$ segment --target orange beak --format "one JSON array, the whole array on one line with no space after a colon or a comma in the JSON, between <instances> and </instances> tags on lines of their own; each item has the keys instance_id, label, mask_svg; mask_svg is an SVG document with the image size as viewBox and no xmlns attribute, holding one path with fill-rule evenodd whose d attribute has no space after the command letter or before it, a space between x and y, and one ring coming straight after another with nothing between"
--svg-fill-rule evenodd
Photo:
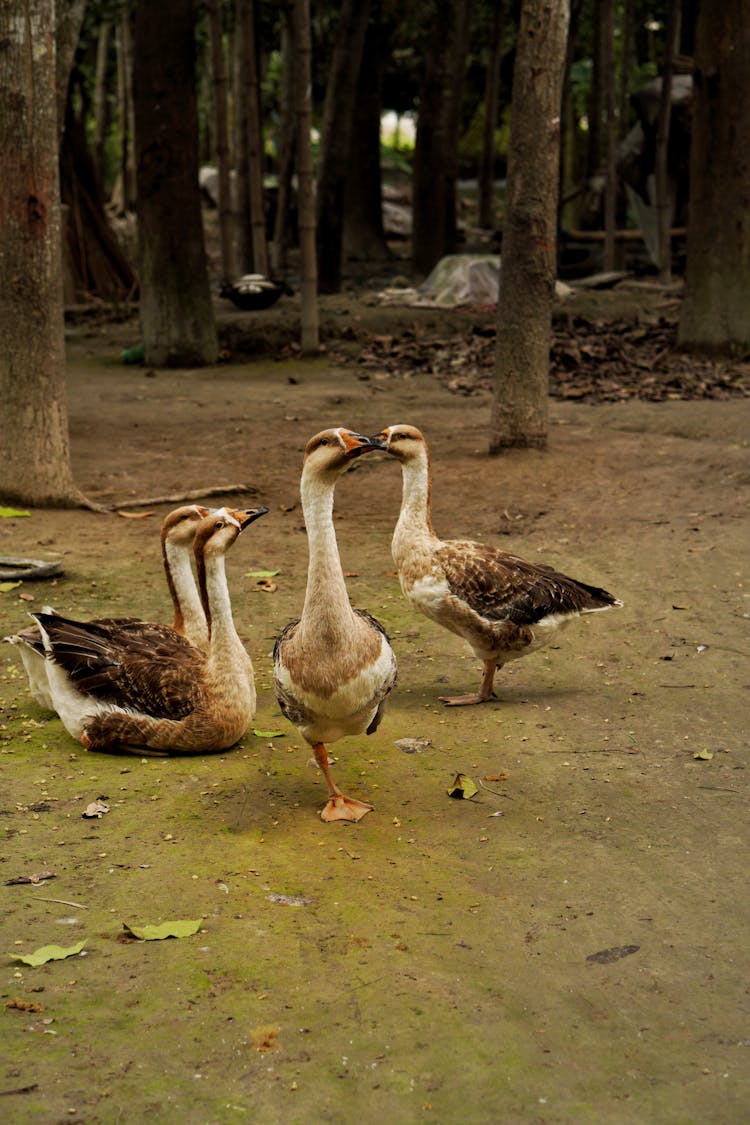
<instances>
[{"instance_id":1,"label":"orange beak","mask_svg":"<svg viewBox=\"0 0 750 1125\"><path fill-rule=\"evenodd\" d=\"M386 449L385 443L378 437L370 437L350 430L342 429L339 432L339 438L342 444L345 456L349 459L356 457L364 453L378 449Z\"/></svg>"},{"instance_id":2,"label":"orange beak","mask_svg":"<svg viewBox=\"0 0 750 1125\"><path fill-rule=\"evenodd\" d=\"M228 509L229 514L240 524L240 529L243 530L253 522L269 512L269 508L264 506L248 509Z\"/></svg>"}]
</instances>

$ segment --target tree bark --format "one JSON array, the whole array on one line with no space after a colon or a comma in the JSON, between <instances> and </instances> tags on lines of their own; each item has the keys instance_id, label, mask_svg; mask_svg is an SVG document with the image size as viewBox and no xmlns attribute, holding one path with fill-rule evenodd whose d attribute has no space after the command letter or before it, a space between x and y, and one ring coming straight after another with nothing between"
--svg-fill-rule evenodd
<instances>
[{"instance_id":1,"label":"tree bark","mask_svg":"<svg viewBox=\"0 0 750 1125\"><path fill-rule=\"evenodd\" d=\"M218 355L218 342L208 281L202 226L198 173L198 125L195 86L194 6L191 0L165 0L160 4L139 3L136 10L134 88L137 150L138 230L140 277L140 316L146 362L156 367L195 366L214 363Z\"/></svg>"},{"instance_id":2,"label":"tree bark","mask_svg":"<svg viewBox=\"0 0 750 1125\"><path fill-rule=\"evenodd\" d=\"M662 70L662 82L657 120L655 166L655 200L657 219L659 282L664 285L670 285L672 280L671 257L671 232L674 197L673 187L669 173L669 149L672 97L673 59L679 48L674 39L680 23L679 12L679 0L669 0L665 39L664 60Z\"/></svg>"},{"instance_id":3,"label":"tree bark","mask_svg":"<svg viewBox=\"0 0 750 1125\"><path fill-rule=\"evenodd\" d=\"M321 134L321 146L316 205L319 291L326 293L339 292L341 285L343 238L343 222L347 177L349 172L352 131L355 106L355 96L370 8L370 0L343 0L339 17L339 26L327 83Z\"/></svg>"},{"instance_id":4,"label":"tree bark","mask_svg":"<svg viewBox=\"0 0 750 1125\"><path fill-rule=\"evenodd\" d=\"M713 5L701 4L696 29L692 139L690 173L690 207L687 246L686 296L680 313L679 343L713 350L746 349L750 340L750 136L750 100L747 93L750 80L750 15L746 0L718 0Z\"/></svg>"},{"instance_id":5,"label":"tree bark","mask_svg":"<svg viewBox=\"0 0 750 1125\"><path fill-rule=\"evenodd\" d=\"M434 31L426 53L424 78L421 90L413 172L413 238L412 255L413 269L419 274L427 274L440 258L456 250L457 237L455 183L457 178L460 113L469 30L474 0L436 0L434 7Z\"/></svg>"},{"instance_id":6,"label":"tree bark","mask_svg":"<svg viewBox=\"0 0 750 1125\"><path fill-rule=\"evenodd\" d=\"M84 500L75 488L71 468L65 395L60 212L58 165L59 130L56 91L55 0L24 0L20 3L0 5L0 151L3 155L3 172L0 181L0 320L3 336L3 361L0 365L0 449L0 494L5 502L57 507L76 506Z\"/></svg>"},{"instance_id":7,"label":"tree bark","mask_svg":"<svg viewBox=\"0 0 750 1125\"><path fill-rule=\"evenodd\" d=\"M218 176L218 218L221 259L221 282L229 284L238 274L234 262L234 230L231 191L231 175L227 104L227 91L228 83L222 19L222 9L221 0L209 0L207 6L210 37L214 127L215 141L214 145Z\"/></svg>"},{"instance_id":8,"label":"tree bark","mask_svg":"<svg viewBox=\"0 0 750 1125\"><path fill-rule=\"evenodd\" d=\"M94 89L94 111L95 123L92 149L95 169L101 191L103 195L106 189L105 144L108 121L107 90L107 63L109 50L111 23L101 22L97 44L96 67Z\"/></svg>"},{"instance_id":9,"label":"tree bark","mask_svg":"<svg viewBox=\"0 0 750 1125\"><path fill-rule=\"evenodd\" d=\"M311 140L312 113L311 78L311 40L309 0L294 0L291 29L294 55L296 62L296 84L298 203L301 269L301 351L303 355L313 355L319 353L319 328L315 226L315 192Z\"/></svg>"},{"instance_id":10,"label":"tree bark","mask_svg":"<svg viewBox=\"0 0 750 1125\"><path fill-rule=\"evenodd\" d=\"M282 52L283 62L279 133L278 182L273 237L270 256L272 276L277 277L286 273L287 263L287 252L290 242L292 187L295 148L297 143L296 126L295 63L289 26L291 9L288 2L285 6L285 25L282 35Z\"/></svg>"},{"instance_id":11,"label":"tree bark","mask_svg":"<svg viewBox=\"0 0 750 1125\"><path fill-rule=\"evenodd\" d=\"M504 33L504 5L502 0L496 0L492 32L492 40L489 48L485 81L482 147L478 176L478 194L479 198L478 215L480 228L495 229L494 175L495 157L495 132L497 125L499 110L500 71Z\"/></svg>"},{"instance_id":12,"label":"tree bark","mask_svg":"<svg viewBox=\"0 0 750 1125\"><path fill-rule=\"evenodd\" d=\"M510 447L545 447L547 442L548 388L551 312L554 295L561 93L569 15L569 0L523 0L514 73L506 207L499 289L495 389L491 422L490 453Z\"/></svg>"},{"instance_id":13,"label":"tree bark","mask_svg":"<svg viewBox=\"0 0 750 1125\"><path fill-rule=\"evenodd\" d=\"M354 100L354 113L344 207L343 249L346 256L359 261L386 260L390 255L383 224L382 181L380 158L380 121L382 109L382 83L392 26L384 18L379 6L368 25Z\"/></svg>"},{"instance_id":14,"label":"tree bark","mask_svg":"<svg viewBox=\"0 0 750 1125\"><path fill-rule=\"evenodd\" d=\"M240 110L240 136L243 191L242 195L243 223L245 231L245 268L267 276L269 271L265 226L263 191L263 147L260 108L260 93L255 26L256 16L254 0L239 0L237 10L241 65L239 86Z\"/></svg>"},{"instance_id":15,"label":"tree bark","mask_svg":"<svg viewBox=\"0 0 750 1125\"><path fill-rule=\"evenodd\" d=\"M617 129L615 105L615 0L603 0L600 5L602 73L602 81L604 97L604 122L606 141L606 161L604 207L604 246L603 263L605 272L616 269L616 240L617 184L616 154L617 144Z\"/></svg>"}]
</instances>

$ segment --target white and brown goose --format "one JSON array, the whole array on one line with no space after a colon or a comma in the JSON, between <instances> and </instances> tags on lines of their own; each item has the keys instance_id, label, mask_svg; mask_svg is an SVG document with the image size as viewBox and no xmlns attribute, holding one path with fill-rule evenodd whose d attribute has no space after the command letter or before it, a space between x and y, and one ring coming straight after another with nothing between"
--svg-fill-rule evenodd
<instances>
[{"instance_id":1,"label":"white and brown goose","mask_svg":"<svg viewBox=\"0 0 750 1125\"><path fill-rule=\"evenodd\" d=\"M493 685L496 669L545 645L561 626L582 614L604 610L623 604L612 594L559 573L552 568L530 562L491 546L468 540L440 540L433 528L430 515L431 475L428 445L420 430L411 425L393 425L378 435L391 455L400 462L402 470L402 504L392 541L392 552L404 596L416 610L467 641L484 666L479 692L440 697L442 702L452 706L482 703L494 698Z\"/></svg>"},{"instance_id":2,"label":"white and brown goose","mask_svg":"<svg viewBox=\"0 0 750 1125\"><path fill-rule=\"evenodd\" d=\"M338 478L356 457L382 447L382 443L340 427L319 432L306 446L301 479L301 498L308 539L309 561L305 599L300 619L289 624L278 637L274 651L274 682L276 697L285 716L295 725L311 747L328 786L329 798L320 815L326 821L359 821L373 806L343 794L331 777L326 744L351 735L376 731L388 696L396 681L396 660L383 627L365 611L352 609L342 569L333 522L334 489Z\"/></svg>"},{"instance_id":3,"label":"white and brown goose","mask_svg":"<svg viewBox=\"0 0 750 1125\"><path fill-rule=\"evenodd\" d=\"M171 512L164 519L161 530L161 550L166 579L173 605L173 629L184 636L193 644L205 649L208 643L208 632L205 613L192 569L193 545L197 525L210 513L210 509L197 505L185 505ZM28 678L31 694L37 703L51 711L55 710L48 682L47 665L41 631L37 623L3 639L17 646ZM96 619L106 625L117 621L124 625L129 619ZM49 607L45 607L45 613L55 613Z\"/></svg>"},{"instance_id":4,"label":"white and brown goose","mask_svg":"<svg viewBox=\"0 0 750 1125\"><path fill-rule=\"evenodd\" d=\"M234 627L224 557L243 529L269 510L264 507L235 511L219 508L200 521L195 534L194 549L199 588L208 628L208 643L205 651L168 626L129 619L81 623L48 613L34 614L42 635L48 666L48 680L54 707L67 730L88 749L141 751L144 747L161 754L221 751L234 744L245 732L255 713L256 697L252 663Z\"/></svg>"}]
</instances>

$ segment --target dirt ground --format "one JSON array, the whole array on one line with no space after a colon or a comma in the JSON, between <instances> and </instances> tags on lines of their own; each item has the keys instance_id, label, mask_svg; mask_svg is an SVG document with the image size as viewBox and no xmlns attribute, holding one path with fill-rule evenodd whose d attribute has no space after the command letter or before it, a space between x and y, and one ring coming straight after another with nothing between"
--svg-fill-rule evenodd
<instances>
[{"instance_id":1,"label":"dirt ground","mask_svg":"<svg viewBox=\"0 0 750 1125\"><path fill-rule=\"evenodd\" d=\"M28 518L0 519L0 555L62 560L64 577L0 593L0 633L13 631L46 602L71 615L132 614L166 620L169 614L158 549L159 523L174 502L137 506L144 499L227 485L226 501L268 504L272 512L240 538L228 561L236 622L255 664L259 704L254 730L226 755L170 759L87 754L31 699L14 649L0 647L0 875L3 909L0 1114L13 1123L265 1123L434 1122L623 1125L740 1122L750 1114L750 1000L748 943L748 528L750 400L604 404L552 403L549 451L486 457L489 394L460 398L427 374L383 380L327 358L304 364L269 335L260 357L203 371L151 372L119 363L120 350L138 340L136 323L93 324L83 319L70 331L70 422L75 477L88 496L144 517L33 510ZM302 448L312 433L336 423L372 433L396 421L419 424L432 444L434 521L439 534L483 538L619 594L625 608L577 622L552 647L519 662L498 679L499 700L480 708L445 709L437 696L477 685L478 663L459 640L412 614L400 594L388 548L401 497L398 465L377 455L360 460L337 488L337 530L352 601L381 618L398 654L401 680L375 736L336 743L334 775L346 791L373 801L376 810L355 827L321 822L325 785L272 698L270 653L276 633L302 608L307 546L297 497ZM360 328L382 331L387 314L346 297L325 305L323 330L357 348ZM200 918L200 933L176 940L133 941L122 926ZM83 954L34 968L13 959L52 943L67 947L86 939ZM447 796L457 771L473 777L480 791L472 801ZM470 315L411 311L413 323L467 325ZM224 316L225 337L234 353L252 314ZM111 810L99 820L80 815L99 796ZM278 569L271 592L247 572ZM413 754L395 745L404 737L430 740ZM40 884L7 882L43 871L51 876Z\"/></svg>"}]
</instances>

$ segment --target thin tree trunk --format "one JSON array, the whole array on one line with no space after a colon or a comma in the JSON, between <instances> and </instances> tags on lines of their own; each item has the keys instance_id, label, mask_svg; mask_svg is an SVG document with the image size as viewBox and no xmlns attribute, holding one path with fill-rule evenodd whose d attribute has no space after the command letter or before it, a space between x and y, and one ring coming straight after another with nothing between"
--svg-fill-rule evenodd
<instances>
[{"instance_id":1,"label":"thin tree trunk","mask_svg":"<svg viewBox=\"0 0 750 1125\"><path fill-rule=\"evenodd\" d=\"M655 171L655 200L657 223L659 279L661 284L670 285L672 280L671 257L672 192L669 171L669 147L672 93L673 59L677 50L676 33L680 23L679 0L669 0L666 26L664 58L656 134Z\"/></svg>"},{"instance_id":2,"label":"thin tree trunk","mask_svg":"<svg viewBox=\"0 0 750 1125\"><path fill-rule=\"evenodd\" d=\"M246 181L243 201L245 230L249 232L249 247L251 254L246 263L246 267L264 275L268 274L268 263L263 196L263 151L260 109L260 94L255 27L255 0L239 0L237 7L238 15L238 26L242 63L239 93L241 100L241 142L243 150L241 158L246 168Z\"/></svg>"},{"instance_id":3,"label":"thin tree trunk","mask_svg":"<svg viewBox=\"0 0 750 1125\"><path fill-rule=\"evenodd\" d=\"M554 292L561 92L569 15L569 0L523 0L514 71L507 194L499 293L495 385L489 450L492 454L508 447L546 447L547 438L549 356L551 315Z\"/></svg>"},{"instance_id":4,"label":"thin tree trunk","mask_svg":"<svg viewBox=\"0 0 750 1125\"><path fill-rule=\"evenodd\" d=\"M604 204L604 248L603 263L605 272L616 269L616 242L617 174L616 162L617 128L615 104L615 0L603 0L600 6L601 34L601 50L603 65L602 81L604 92L604 108L607 158L606 164Z\"/></svg>"},{"instance_id":5,"label":"thin tree trunk","mask_svg":"<svg viewBox=\"0 0 750 1125\"><path fill-rule=\"evenodd\" d=\"M0 6L0 148L4 165L0 182L0 321L2 325L4 362L0 366L0 495L6 502L61 507L75 506L83 501L75 487L71 468L65 393L60 211L58 168L59 126L56 92L55 7L53 0L26 0Z\"/></svg>"},{"instance_id":6,"label":"thin tree trunk","mask_svg":"<svg viewBox=\"0 0 750 1125\"><path fill-rule=\"evenodd\" d=\"M294 0L292 26L293 49L296 64L298 203L301 264L301 350L303 355L317 354L319 350L319 330L315 225L315 192L311 142L312 112L311 83L311 40L309 0Z\"/></svg>"},{"instance_id":7,"label":"thin tree trunk","mask_svg":"<svg viewBox=\"0 0 750 1125\"><path fill-rule=\"evenodd\" d=\"M146 362L155 366L197 366L216 362L218 343L209 287L203 236L198 176L198 124L195 78L194 6L192 0L162 0L162 4L139 3L136 10L134 88L137 130L138 224L141 324Z\"/></svg>"},{"instance_id":8,"label":"thin tree trunk","mask_svg":"<svg viewBox=\"0 0 750 1125\"><path fill-rule=\"evenodd\" d=\"M287 4L285 27L282 34L282 53L283 63L279 134L278 181L273 237L271 249L271 270L274 277L285 274L287 265L287 251L290 240L290 209L292 194L292 176L294 168L294 154L296 145L295 84L295 63L288 25L291 13Z\"/></svg>"},{"instance_id":9,"label":"thin tree trunk","mask_svg":"<svg viewBox=\"0 0 750 1125\"><path fill-rule=\"evenodd\" d=\"M94 114L95 122L92 148L95 168L102 193L104 195L106 174L105 163L105 145L108 120L107 89L107 66L110 42L111 23L103 22L100 26L97 44L96 67L94 89Z\"/></svg>"},{"instance_id":10,"label":"thin tree trunk","mask_svg":"<svg viewBox=\"0 0 750 1125\"><path fill-rule=\"evenodd\" d=\"M478 212L479 226L486 229L493 229L495 225L494 182L495 147L495 134L499 111L500 70L504 32L504 6L501 0L497 0L495 7L491 40L485 80L483 134L478 180L479 205Z\"/></svg>"},{"instance_id":11,"label":"thin tree trunk","mask_svg":"<svg viewBox=\"0 0 750 1125\"><path fill-rule=\"evenodd\" d=\"M380 156L380 125L382 109L382 85L393 25L382 17L382 4L377 4L367 29L354 102L354 114L345 197L343 247L346 257L361 261L386 260L390 255L383 223L382 179Z\"/></svg>"},{"instance_id":12,"label":"thin tree trunk","mask_svg":"<svg viewBox=\"0 0 750 1125\"><path fill-rule=\"evenodd\" d=\"M231 174L227 106L227 88L228 84L222 20L222 9L221 0L210 0L207 5L211 48L211 64L214 119L215 153L218 175L218 218L221 260L221 283L230 283L236 275L234 259L233 218L231 192Z\"/></svg>"},{"instance_id":13,"label":"thin tree trunk","mask_svg":"<svg viewBox=\"0 0 750 1125\"><path fill-rule=\"evenodd\" d=\"M341 284L343 237L343 222L347 176L349 169L357 77L359 72L370 8L370 0L343 0L339 17L339 27L328 77L321 133L321 150L317 191L317 244L320 292L334 293L339 291Z\"/></svg>"},{"instance_id":14,"label":"thin tree trunk","mask_svg":"<svg viewBox=\"0 0 750 1125\"><path fill-rule=\"evenodd\" d=\"M427 274L441 257L455 252L457 237L455 189L458 161L458 133L468 34L474 0L436 0L433 37L426 53L424 78L421 90L413 173L413 224L412 259L415 272Z\"/></svg>"},{"instance_id":15,"label":"thin tree trunk","mask_svg":"<svg viewBox=\"0 0 750 1125\"><path fill-rule=\"evenodd\" d=\"M602 10L603 4L597 1L594 5L594 31L592 79L588 107L588 139L586 172L589 179L600 172L602 159L602 132L604 77Z\"/></svg>"},{"instance_id":16,"label":"thin tree trunk","mask_svg":"<svg viewBox=\"0 0 750 1125\"><path fill-rule=\"evenodd\" d=\"M136 197L135 176L135 125L133 99L133 55L130 11L127 6L119 21L116 34L117 51L119 118L121 138L119 188L119 208L123 214L134 209Z\"/></svg>"}]
</instances>

